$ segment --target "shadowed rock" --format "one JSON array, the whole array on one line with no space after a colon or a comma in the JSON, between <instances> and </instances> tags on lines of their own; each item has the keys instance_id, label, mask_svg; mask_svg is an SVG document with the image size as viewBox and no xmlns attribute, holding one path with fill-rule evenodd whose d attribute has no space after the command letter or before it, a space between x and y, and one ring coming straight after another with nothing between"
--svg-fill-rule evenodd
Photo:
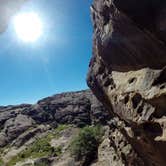
<instances>
[{"instance_id":1,"label":"shadowed rock","mask_svg":"<svg viewBox=\"0 0 166 166\"><path fill-rule=\"evenodd\" d=\"M153 165L158 166L166 166L166 160L163 154L166 154L166 118L165 120L166 112L166 79L165 75L166 57L166 40L165 36L166 32L166 19L165 15L166 7L166 3L162 0L157 1L153 0L137 1L139 0L95 0L91 8L94 29L93 46L93 56L91 60L87 81L89 86L97 97L111 113L114 116L119 118L114 125L110 128L114 127L113 132L116 130L122 134L135 151L134 154L130 153L123 153L119 160L125 165L145 165L149 166ZM118 154L122 151L116 144L116 140L112 140L112 147ZM135 161L141 160L136 157L134 162L128 163L134 155L141 157L142 161L138 162ZM114 160L110 158L110 162L114 162ZM110 134L110 138L112 138L112 134Z\"/></svg>"},{"instance_id":2,"label":"shadowed rock","mask_svg":"<svg viewBox=\"0 0 166 166\"><path fill-rule=\"evenodd\" d=\"M92 12L93 21L95 29L94 30L94 54L97 54L102 57L105 65L107 66L108 70L125 71L135 70L140 69L144 67L150 67L154 69L159 69L165 66L166 62L166 58L165 53L166 52L165 43L158 39L159 36L161 40L164 36L159 35L162 33L162 35L165 33L165 29L164 20L165 9L163 6L163 0L159 1L155 1L149 0L142 2L138 5L138 1L134 1L130 0L123 2L120 0L109 1L101 0L96 0L91 8ZM160 11L163 7L162 12Z\"/></svg>"}]
</instances>

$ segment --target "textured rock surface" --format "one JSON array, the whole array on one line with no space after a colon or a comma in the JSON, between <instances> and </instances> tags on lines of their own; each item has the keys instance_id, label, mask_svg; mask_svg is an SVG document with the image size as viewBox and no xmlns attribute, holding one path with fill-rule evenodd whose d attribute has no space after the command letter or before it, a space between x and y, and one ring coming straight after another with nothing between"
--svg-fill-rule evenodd
<instances>
[{"instance_id":1,"label":"textured rock surface","mask_svg":"<svg viewBox=\"0 0 166 166\"><path fill-rule=\"evenodd\" d=\"M95 35L94 40L94 51L100 56L102 53L102 58L108 70L128 71L133 70L139 69L145 67L151 67L157 69L165 66L166 60L165 56L166 49L164 44L157 37L157 29L160 33L164 32L164 22L161 16L163 16L164 12L161 13L160 9L160 5L164 5L163 4L162 0L160 1L147 0L137 5L138 2L130 0L123 2L120 0L109 1L101 0L96 0L91 8L92 12L92 16L94 21L94 31ZM157 25L154 18L158 16L160 17L159 21L161 22L159 28L155 28ZM157 14L154 16L155 12ZM147 27L150 26L150 29Z\"/></svg>"},{"instance_id":2,"label":"textured rock surface","mask_svg":"<svg viewBox=\"0 0 166 166\"><path fill-rule=\"evenodd\" d=\"M0 135L0 146L2 147L10 143L14 140L18 138L16 144L23 144L18 142L24 142L34 136L33 132L29 134L29 133L25 134L27 129L33 127L43 124L44 125L50 125L51 127L55 127L59 124L73 124L79 127L98 123L105 124L110 118L109 113L105 110L101 104L92 93L90 90L85 90L85 91L66 93L56 95L40 100L37 104L31 105L26 104L22 105L14 106L0 107L0 128L1 126ZM35 130L36 133L39 130ZM22 134L21 138L19 136Z\"/></svg>"},{"instance_id":3,"label":"textured rock surface","mask_svg":"<svg viewBox=\"0 0 166 166\"><path fill-rule=\"evenodd\" d=\"M110 114L108 112L92 93L90 90L84 90L84 91L64 93L56 95L40 100L36 104L32 105L28 104L24 104L16 106L0 106L0 165L16 165L9 162L17 156L20 157L19 162L16 162L17 166L28 165L28 164L33 165L39 165L44 162L49 166L66 166L70 165L77 166L82 166L81 161L76 161L69 150L69 147L73 139L78 133L81 127L98 124L106 125L111 118ZM33 146L34 141L46 139L53 148L55 148L60 153L59 156L37 156L37 158L32 157L24 158L26 156L22 156L19 154L29 147ZM39 143L43 143L42 141ZM44 144L42 148L44 148Z\"/></svg>"},{"instance_id":4,"label":"textured rock surface","mask_svg":"<svg viewBox=\"0 0 166 166\"><path fill-rule=\"evenodd\" d=\"M113 148L119 155L121 152L121 165L135 165L166 166L166 160L164 155L166 152L166 104L166 68L165 70L166 62L166 19L165 15L166 11L166 3L162 0L155 1L151 0L142 1L134 0L129 0L125 1L121 0L95 0L91 8L94 30L93 53L88 76L88 84L97 97L113 115L119 117L120 119L114 121L117 129L112 133L116 132L114 136L122 135L121 139L124 144L126 139L132 150L128 153L123 153L119 143L118 147L115 140L112 146ZM112 140L112 134L111 132L110 137L108 141ZM109 162L114 163L110 156ZM124 125L116 125L121 122Z\"/></svg>"}]
</instances>

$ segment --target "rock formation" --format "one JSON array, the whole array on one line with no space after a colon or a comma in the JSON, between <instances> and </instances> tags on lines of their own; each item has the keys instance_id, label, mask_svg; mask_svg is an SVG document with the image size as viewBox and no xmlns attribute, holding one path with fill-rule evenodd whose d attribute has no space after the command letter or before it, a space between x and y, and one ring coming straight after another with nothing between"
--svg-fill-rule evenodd
<instances>
[{"instance_id":1,"label":"rock formation","mask_svg":"<svg viewBox=\"0 0 166 166\"><path fill-rule=\"evenodd\" d=\"M99 124L105 126L111 118L111 116L108 112L92 93L90 90L84 90L84 91L64 93L45 98L32 105L30 104L25 104L14 106L1 106L0 109L0 166L13 166L16 164L22 166L28 164L32 165L35 164L39 165L44 162L48 166L65 166L70 165L77 166L81 166L82 164L75 160L70 153L69 148L71 142L81 128L88 125L94 125ZM34 150L34 156L28 153L28 148L31 148ZM48 150L53 153L52 149L55 149L54 156L49 156ZM49 149L44 149L46 145ZM41 148L41 154L39 152L39 148Z\"/></svg>"},{"instance_id":2,"label":"rock formation","mask_svg":"<svg viewBox=\"0 0 166 166\"><path fill-rule=\"evenodd\" d=\"M36 103L38 104L30 105L26 104L15 106L11 106L1 107L0 110L0 147L4 147L4 146L9 144L16 139L20 139L20 135L21 135L25 132L30 128L41 125L48 125L55 128L59 124L72 124L80 127L88 125L100 123L102 124L106 124L106 121L110 119L110 115L108 113L103 107L101 103L95 97L89 89L85 91L64 93L52 96L41 100ZM26 134L21 139L28 141Z\"/></svg>"},{"instance_id":3,"label":"rock formation","mask_svg":"<svg viewBox=\"0 0 166 166\"><path fill-rule=\"evenodd\" d=\"M91 8L94 29L93 44L93 56L91 60L87 81L89 86L97 97L104 105L109 110L111 115L115 117L110 124L110 133L104 144L107 148L107 156L108 162L104 165L113 165L140 166L144 165L149 166L166 166L166 160L165 158L166 148L166 67L166 4L164 0L147 0L143 1L133 0L95 0ZM112 157L113 152L116 157Z\"/></svg>"}]
</instances>

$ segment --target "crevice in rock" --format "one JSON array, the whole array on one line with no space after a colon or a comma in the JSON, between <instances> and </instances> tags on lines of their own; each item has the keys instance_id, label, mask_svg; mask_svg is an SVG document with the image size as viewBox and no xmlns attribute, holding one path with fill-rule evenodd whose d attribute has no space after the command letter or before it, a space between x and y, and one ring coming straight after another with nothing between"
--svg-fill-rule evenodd
<instances>
[{"instance_id":1,"label":"crevice in rock","mask_svg":"<svg viewBox=\"0 0 166 166\"><path fill-rule=\"evenodd\" d=\"M160 107L156 108L155 112L152 114L152 116L158 119L166 115L166 113L165 109L159 108Z\"/></svg>"},{"instance_id":2,"label":"crevice in rock","mask_svg":"<svg viewBox=\"0 0 166 166\"><path fill-rule=\"evenodd\" d=\"M128 83L131 84L137 81L137 78L135 77L130 79L129 79Z\"/></svg>"},{"instance_id":3,"label":"crevice in rock","mask_svg":"<svg viewBox=\"0 0 166 166\"><path fill-rule=\"evenodd\" d=\"M161 85L160 88L161 90L165 88L166 86L166 85Z\"/></svg>"},{"instance_id":4,"label":"crevice in rock","mask_svg":"<svg viewBox=\"0 0 166 166\"><path fill-rule=\"evenodd\" d=\"M140 105L137 110L137 111L140 115L143 111L143 105Z\"/></svg>"},{"instance_id":5,"label":"crevice in rock","mask_svg":"<svg viewBox=\"0 0 166 166\"><path fill-rule=\"evenodd\" d=\"M161 95L161 96L157 98L153 98L153 99L146 102L149 102L154 108L155 106L155 111L152 115L152 117L157 118L157 119L162 117L166 115L165 105L166 101L166 95Z\"/></svg>"},{"instance_id":6,"label":"crevice in rock","mask_svg":"<svg viewBox=\"0 0 166 166\"><path fill-rule=\"evenodd\" d=\"M101 11L101 15L102 15L104 20L103 21L103 25L105 25L109 22L110 18L110 10L109 12L110 8L109 7L105 5L103 8L102 13Z\"/></svg>"},{"instance_id":7,"label":"crevice in rock","mask_svg":"<svg viewBox=\"0 0 166 166\"><path fill-rule=\"evenodd\" d=\"M142 100L142 96L140 94L137 93L132 97L131 101L132 99L133 108L136 109L138 105L141 101Z\"/></svg>"},{"instance_id":8,"label":"crevice in rock","mask_svg":"<svg viewBox=\"0 0 166 166\"><path fill-rule=\"evenodd\" d=\"M127 104L129 101L129 95L126 95L124 99L124 104Z\"/></svg>"},{"instance_id":9,"label":"crevice in rock","mask_svg":"<svg viewBox=\"0 0 166 166\"><path fill-rule=\"evenodd\" d=\"M153 86L161 84L166 83L166 66L160 73L159 75L154 81L152 85ZM165 88L164 87L163 84L160 88L161 89Z\"/></svg>"},{"instance_id":10,"label":"crevice in rock","mask_svg":"<svg viewBox=\"0 0 166 166\"><path fill-rule=\"evenodd\" d=\"M153 137L160 136L162 135L163 131L159 123L154 123L150 122L152 123L148 122L146 123L145 123L142 125L143 129L147 135L149 135Z\"/></svg>"}]
</instances>

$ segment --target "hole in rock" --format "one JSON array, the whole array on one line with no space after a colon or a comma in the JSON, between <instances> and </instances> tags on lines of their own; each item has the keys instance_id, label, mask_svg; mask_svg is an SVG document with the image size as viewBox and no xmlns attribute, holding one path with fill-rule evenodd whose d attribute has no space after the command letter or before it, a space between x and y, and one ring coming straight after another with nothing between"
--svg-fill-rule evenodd
<instances>
[{"instance_id":1,"label":"hole in rock","mask_svg":"<svg viewBox=\"0 0 166 166\"><path fill-rule=\"evenodd\" d=\"M143 110L143 106L142 105L140 106L139 107L137 111L140 115L141 114Z\"/></svg>"},{"instance_id":2,"label":"hole in rock","mask_svg":"<svg viewBox=\"0 0 166 166\"><path fill-rule=\"evenodd\" d=\"M159 123L146 123L144 124L143 125L143 130L147 133L145 134L150 134L152 136L156 137L157 136L161 136L163 132L161 127Z\"/></svg>"},{"instance_id":3,"label":"hole in rock","mask_svg":"<svg viewBox=\"0 0 166 166\"><path fill-rule=\"evenodd\" d=\"M121 155L121 157L123 161L127 161L126 158L125 154L122 152Z\"/></svg>"},{"instance_id":4,"label":"hole in rock","mask_svg":"<svg viewBox=\"0 0 166 166\"><path fill-rule=\"evenodd\" d=\"M129 95L126 95L124 99L124 104L127 104L129 100Z\"/></svg>"},{"instance_id":5,"label":"hole in rock","mask_svg":"<svg viewBox=\"0 0 166 166\"><path fill-rule=\"evenodd\" d=\"M104 86L107 87L113 82L108 78L104 81Z\"/></svg>"},{"instance_id":6,"label":"hole in rock","mask_svg":"<svg viewBox=\"0 0 166 166\"><path fill-rule=\"evenodd\" d=\"M129 85L130 84L134 83L135 81L136 83L137 78L135 77L128 80Z\"/></svg>"},{"instance_id":7,"label":"hole in rock","mask_svg":"<svg viewBox=\"0 0 166 166\"><path fill-rule=\"evenodd\" d=\"M134 95L132 99L133 108L135 108L133 109L137 108L137 107L140 102L142 98L140 94L139 95L138 93Z\"/></svg>"},{"instance_id":8,"label":"hole in rock","mask_svg":"<svg viewBox=\"0 0 166 166\"><path fill-rule=\"evenodd\" d=\"M113 160L116 160L116 156L115 157L114 155Z\"/></svg>"},{"instance_id":9,"label":"hole in rock","mask_svg":"<svg viewBox=\"0 0 166 166\"><path fill-rule=\"evenodd\" d=\"M163 85L159 88L162 89L166 88L165 87L165 85Z\"/></svg>"},{"instance_id":10,"label":"hole in rock","mask_svg":"<svg viewBox=\"0 0 166 166\"><path fill-rule=\"evenodd\" d=\"M113 90L114 88L112 85L110 89Z\"/></svg>"},{"instance_id":11,"label":"hole in rock","mask_svg":"<svg viewBox=\"0 0 166 166\"><path fill-rule=\"evenodd\" d=\"M166 68L164 68L161 72L159 76L155 79L152 85L154 86L157 85L162 84L166 82ZM162 86L159 88L161 89L164 87Z\"/></svg>"}]
</instances>

